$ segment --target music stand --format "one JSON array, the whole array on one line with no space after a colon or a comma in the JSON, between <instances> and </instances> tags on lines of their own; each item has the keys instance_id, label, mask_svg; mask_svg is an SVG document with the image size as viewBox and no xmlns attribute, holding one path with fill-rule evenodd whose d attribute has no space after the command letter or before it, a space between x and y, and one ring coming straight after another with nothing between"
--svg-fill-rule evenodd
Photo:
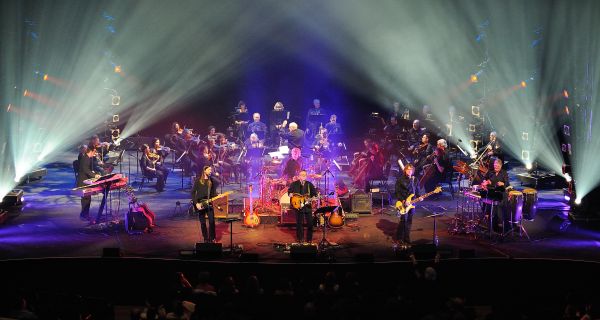
<instances>
[{"instance_id":1,"label":"music stand","mask_svg":"<svg viewBox=\"0 0 600 320\"><path fill-rule=\"evenodd\" d=\"M233 237L233 222L242 220L240 219L242 218L229 218L225 220L225 222L230 224L230 244L229 253L230 255L234 253L235 252L239 252L241 253L243 251L242 248L238 247L237 245L235 246L237 250L234 250Z\"/></svg>"},{"instance_id":2,"label":"music stand","mask_svg":"<svg viewBox=\"0 0 600 320\"><path fill-rule=\"evenodd\" d=\"M326 238L326 225L325 218L321 227L322 229L322 238L318 245L319 250L323 250L326 247L330 246L334 246L334 244L330 243ZM339 206L326 206L324 207L318 208L314 213L315 216L318 216L319 214L323 215L328 212L332 212L338 209ZM313 226L308 226L311 227Z\"/></svg>"},{"instance_id":3,"label":"music stand","mask_svg":"<svg viewBox=\"0 0 600 320\"><path fill-rule=\"evenodd\" d=\"M438 211L430 209L430 208L426 206L421 206L427 211L431 212L431 214L424 217L431 218L433 218L433 243L437 248L439 245L439 239L437 235L437 222L436 218L439 216L445 215L446 208L439 206L434 206L439 209L438 210Z\"/></svg>"}]
</instances>

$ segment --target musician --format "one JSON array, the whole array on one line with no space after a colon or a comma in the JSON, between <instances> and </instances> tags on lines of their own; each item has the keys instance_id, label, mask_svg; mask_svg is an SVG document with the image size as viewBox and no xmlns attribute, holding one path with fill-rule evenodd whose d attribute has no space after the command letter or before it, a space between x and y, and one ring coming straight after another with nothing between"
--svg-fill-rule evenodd
<instances>
[{"instance_id":1,"label":"musician","mask_svg":"<svg viewBox=\"0 0 600 320\"><path fill-rule=\"evenodd\" d=\"M199 149L200 141L190 133L192 132L188 129L184 129L182 132L183 139L178 139L175 148L180 156L180 160L179 160L182 164L182 166L186 172L191 172L195 173L199 171L198 162L200 158Z\"/></svg>"},{"instance_id":2,"label":"musician","mask_svg":"<svg viewBox=\"0 0 600 320\"><path fill-rule=\"evenodd\" d=\"M237 130L238 138L240 141L244 141L246 138L246 132L250 117L244 101L241 100L238 102L238 106L233 116L234 121L234 125Z\"/></svg>"},{"instance_id":3,"label":"musician","mask_svg":"<svg viewBox=\"0 0 600 320\"><path fill-rule=\"evenodd\" d=\"M489 143L488 147L486 151L486 155L483 160L486 161L484 160L490 159L490 161L496 158L500 158L503 162L504 158L502 147L500 142L497 137L497 133L495 131L491 131L489 137ZM489 167L491 171L493 168L493 162L492 162Z\"/></svg>"},{"instance_id":4,"label":"musician","mask_svg":"<svg viewBox=\"0 0 600 320\"><path fill-rule=\"evenodd\" d=\"M98 135L93 135L90 140L88 146L92 147L97 150L96 156L93 160L93 165L94 171L102 175L105 175L112 172L113 168L111 165L104 163L104 156L108 151L110 147L110 143L106 142L100 142Z\"/></svg>"},{"instance_id":5,"label":"musician","mask_svg":"<svg viewBox=\"0 0 600 320\"><path fill-rule=\"evenodd\" d=\"M150 152L150 148L146 143L142 147L143 154L140 160L140 166L144 176L158 179L157 180L156 187L157 192L162 192L164 189L166 179L168 175L168 169L156 165L160 159L160 155Z\"/></svg>"},{"instance_id":6,"label":"musician","mask_svg":"<svg viewBox=\"0 0 600 320\"><path fill-rule=\"evenodd\" d=\"M198 214L201 227L201 232L205 243L206 242L215 242L216 236L214 211L211 204L202 204L202 201L217 196L217 187L220 182L217 177L212 175L212 167L208 166L203 166L202 173L195 181L191 193L192 201L194 205L194 209ZM207 232L206 221L207 216L209 221L209 226ZM201 202L202 208L199 210L197 205Z\"/></svg>"},{"instance_id":7,"label":"musician","mask_svg":"<svg viewBox=\"0 0 600 320\"><path fill-rule=\"evenodd\" d=\"M217 143L218 137L218 133L217 135L215 126L212 126L212 125L208 127L209 132L206 137L207 141L213 146Z\"/></svg>"},{"instance_id":8,"label":"musician","mask_svg":"<svg viewBox=\"0 0 600 320\"><path fill-rule=\"evenodd\" d=\"M282 178L289 182L296 178L299 174L303 166L303 159L301 156L301 150L298 148L292 148L290 156L283 167Z\"/></svg>"},{"instance_id":9,"label":"musician","mask_svg":"<svg viewBox=\"0 0 600 320\"><path fill-rule=\"evenodd\" d=\"M323 127L319 127L319 132L315 137L314 141L312 145L313 150L318 154L327 156L328 158L330 154L330 143L328 138L329 136L327 129Z\"/></svg>"},{"instance_id":10,"label":"musician","mask_svg":"<svg viewBox=\"0 0 600 320\"><path fill-rule=\"evenodd\" d=\"M317 130L322 123L326 121L328 112L322 108L321 108L319 99L313 99L313 107L308 110L306 124L307 122L306 129L307 127L306 133L308 136L313 137L317 134ZM325 119L324 121L320 121L321 117Z\"/></svg>"},{"instance_id":11,"label":"musician","mask_svg":"<svg viewBox=\"0 0 600 320\"><path fill-rule=\"evenodd\" d=\"M429 133L424 133L421 138L421 144L417 147L412 149L413 160L413 164L415 167L415 172L416 176L421 176L421 171L423 167L427 164L430 159L429 155L430 156L434 151L433 145L429 141Z\"/></svg>"},{"instance_id":12,"label":"musician","mask_svg":"<svg viewBox=\"0 0 600 320\"><path fill-rule=\"evenodd\" d=\"M292 121L289 125L289 132L285 133L286 132L280 132L280 135L282 138L287 140L289 149L290 148L299 148L301 149L304 144L304 140L305 134L303 130L299 129L297 123L293 122Z\"/></svg>"},{"instance_id":13,"label":"musician","mask_svg":"<svg viewBox=\"0 0 600 320\"><path fill-rule=\"evenodd\" d=\"M417 198L418 192L417 183L414 175L415 169L412 164L407 164L404 168L403 173L397 180L395 186L395 194L398 201L405 201L413 193ZM410 235L414 211L414 207L404 214L400 216L400 221L397 228L396 235L396 241L406 244L410 244Z\"/></svg>"},{"instance_id":14,"label":"musician","mask_svg":"<svg viewBox=\"0 0 600 320\"><path fill-rule=\"evenodd\" d=\"M450 166L450 162L446 151L448 146L446 140L440 138L437 142L437 147L434 151L432 155L432 161L426 166L428 166L421 181L420 180L420 185L425 188L425 192L429 192L433 190L439 183L444 181L447 171Z\"/></svg>"},{"instance_id":15,"label":"musician","mask_svg":"<svg viewBox=\"0 0 600 320\"><path fill-rule=\"evenodd\" d=\"M261 141L256 133L252 133L249 138L245 141L245 147L248 149L263 148L264 146L262 141Z\"/></svg>"},{"instance_id":16,"label":"musician","mask_svg":"<svg viewBox=\"0 0 600 320\"><path fill-rule=\"evenodd\" d=\"M279 130L287 125L287 122L289 118L289 111L285 113L283 102L277 101L274 106L271 112L269 120L269 125L270 143L274 146L278 146L280 142L279 134Z\"/></svg>"},{"instance_id":17,"label":"musician","mask_svg":"<svg viewBox=\"0 0 600 320\"><path fill-rule=\"evenodd\" d=\"M166 157L170 154L171 150L169 147L162 146L159 138L155 137L152 141L152 147L150 151L153 153L157 154L160 156L159 163L164 164Z\"/></svg>"},{"instance_id":18,"label":"musician","mask_svg":"<svg viewBox=\"0 0 600 320\"><path fill-rule=\"evenodd\" d=\"M412 128L408 130L408 137L410 145L413 146L418 145L420 137L422 137L426 130L424 130L426 129L421 127L419 119L415 119L412 124Z\"/></svg>"},{"instance_id":19,"label":"musician","mask_svg":"<svg viewBox=\"0 0 600 320\"><path fill-rule=\"evenodd\" d=\"M183 133L184 129L182 128L178 122L173 122L171 128L171 134L173 134L181 138L183 137Z\"/></svg>"},{"instance_id":20,"label":"musician","mask_svg":"<svg viewBox=\"0 0 600 320\"><path fill-rule=\"evenodd\" d=\"M214 153L216 157L214 163L215 161L215 166L219 168L218 172L219 171L224 183L226 182L224 173L229 173L229 177L233 169L233 162L230 158L231 153L232 154L236 147L234 143L230 143L225 135L219 134L217 139L217 143L214 148Z\"/></svg>"},{"instance_id":21,"label":"musician","mask_svg":"<svg viewBox=\"0 0 600 320\"><path fill-rule=\"evenodd\" d=\"M358 159L355 170L352 172L354 184L359 188L364 188L365 192L369 192L370 186L368 182L375 178L381 177L383 174L384 157L379 145L375 143L371 143L368 148L366 155Z\"/></svg>"},{"instance_id":22,"label":"musician","mask_svg":"<svg viewBox=\"0 0 600 320\"><path fill-rule=\"evenodd\" d=\"M264 139L266 138L267 127L266 124L260 121L261 117L260 113L254 113L253 116L253 122L249 124L247 129L247 133L250 134L254 133L258 135L259 139L264 143Z\"/></svg>"},{"instance_id":23,"label":"musician","mask_svg":"<svg viewBox=\"0 0 600 320\"><path fill-rule=\"evenodd\" d=\"M509 215L506 209L507 203L506 189L510 187L508 172L502 168L503 164L502 160L498 158L494 160L493 165L494 169L489 171L484 177L484 179L481 184L483 196L492 200L500 201L499 205L494 205L494 212L491 213L493 215L492 222L494 231L499 231L498 223L500 219L498 209L502 210L502 219L504 228L501 232L505 233L511 228ZM484 208L486 213L490 214L490 210L491 205L486 204Z\"/></svg>"},{"instance_id":24,"label":"musician","mask_svg":"<svg viewBox=\"0 0 600 320\"><path fill-rule=\"evenodd\" d=\"M82 187L86 185L83 181L89 179L95 178L96 179L100 177L101 175L93 170L93 160L96 156L97 150L89 145L83 152L79 154L78 159L78 168L77 183L77 187ZM89 195L81 198L81 205L82 209L80 213L80 219L86 221L90 220L89 212L91 204L91 195ZM103 202L100 209L100 213L103 210L104 202Z\"/></svg>"},{"instance_id":25,"label":"musician","mask_svg":"<svg viewBox=\"0 0 600 320\"><path fill-rule=\"evenodd\" d=\"M313 223L313 219L311 203L308 199L303 208L298 209L292 208L296 214L296 240L301 243L305 240L310 243L312 241ZM291 183L288 189L288 193L291 198L294 195L300 195L311 198L317 196L317 190L313 184L306 180L307 176L306 170L300 170L297 180ZM306 221L307 227L306 238L304 238L303 222Z\"/></svg>"},{"instance_id":26,"label":"musician","mask_svg":"<svg viewBox=\"0 0 600 320\"><path fill-rule=\"evenodd\" d=\"M341 125L337 122L337 115L333 113L330 117L330 121L325 125L325 128L330 135L339 135L343 134Z\"/></svg>"}]
</instances>

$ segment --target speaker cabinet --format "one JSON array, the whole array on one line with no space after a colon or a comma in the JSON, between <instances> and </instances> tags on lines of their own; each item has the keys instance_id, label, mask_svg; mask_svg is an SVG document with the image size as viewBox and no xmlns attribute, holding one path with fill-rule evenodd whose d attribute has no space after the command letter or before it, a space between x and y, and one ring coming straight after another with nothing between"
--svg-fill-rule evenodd
<instances>
[{"instance_id":1,"label":"speaker cabinet","mask_svg":"<svg viewBox=\"0 0 600 320\"><path fill-rule=\"evenodd\" d=\"M213 206L215 217L216 218L226 218L228 217L229 207L229 197L228 195L213 201Z\"/></svg>"},{"instance_id":2,"label":"speaker cabinet","mask_svg":"<svg viewBox=\"0 0 600 320\"><path fill-rule=\"evenodd\" d=\"M198 242L200 243L196 243L195 250L195 256L198 258L203 258L207 259L214 258L218 258L222 256L222 244L220 243L202 243Z\"/></svg>"},{"instance_id":3,"label":"speaker cabinet","mask_svg":"<svg viewBox=\"0 0 600 320\"><path fill-rule=\"evenodd\" d=\"M361 190L357 190L354 194L351 195L351 206L352 212L359 213L372 213L372 201L371 194L365 192Z\"/></svg>"}]
</instances>

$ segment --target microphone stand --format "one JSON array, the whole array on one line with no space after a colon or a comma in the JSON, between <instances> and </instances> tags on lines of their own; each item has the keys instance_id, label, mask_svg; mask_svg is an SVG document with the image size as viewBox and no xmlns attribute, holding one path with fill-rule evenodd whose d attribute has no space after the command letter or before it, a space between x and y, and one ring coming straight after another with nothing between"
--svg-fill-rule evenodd
<instances>
[{"instance_id":1,"label":"microphone stand","mask_svg":"<svg viewBox=\"0 0 600 320\"><path fill-rule=\"evenodd\" d=\"M335 178L335 177L329 168L330 166L329 160L327 160L326 170L324 171L322 175L325 177L325 193L328 201L329 192L328 187L329 187L328 180L328 175L330 175L334 180ZM327 201L326 205L330 205L329 204Z\"/></svg>"}]
</instances>

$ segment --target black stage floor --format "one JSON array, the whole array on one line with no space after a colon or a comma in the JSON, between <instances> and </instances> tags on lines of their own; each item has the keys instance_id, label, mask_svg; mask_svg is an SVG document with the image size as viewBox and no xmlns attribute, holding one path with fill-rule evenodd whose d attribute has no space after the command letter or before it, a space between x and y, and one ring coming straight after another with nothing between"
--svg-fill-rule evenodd
<instances>
[{"instance_id":1,"label":"black stage floor","mask_svg":"<svg viewBox=\"0 0 600 320\"><path fill-rule=\"evenodd\" d=\"M157 193L153 187L145 187L136 194L140 200L148 204L157 215L157 227L153 233L128 234L122 222L127 206L127 197L122 193L119 209L117 193L113 195L114 215L121 218L121 224L105 228L101 225L90 225L79 219L80 198L69 194L75 180L70 163L76 158L76 154L65 154L62 161L47 165L48 175L42 179L20 187L25 190L25 202L21 208L13 208L9 218L0 228L0 249L3 259L13 259L51 257L92 257L101 255L103 247L118 247L124 256L135 257L184 258L201 238L198 219L185 213L191 187L189 178L184 179L184 189L181 191L181 178L175 173L170 174L165 192ZM450 234L448 230L462 197L457 193L452 197L446 187L439 199L423 201L417 208L413 224L412 240L415 245L432 243L434 219L426 217L433 211L446 213L437 219L437 234L439 238L439 252L449 258L465 254L477 257L566 259L600 261L600 233L582 226L565 224L568 207L562 201L562 190L539 190L538 213L533 221L524 221L523 225L532 241L516 234L501 241L487 239L484 234ZM329 261L352 262L358 254L372 254L375 261L389 261L397 259L392 240L399 220L386 203L382 210L377 202L372 213L358 215L357 219L347 219L340 230L328 230L326 239L339 245L328 251ZM275 217L263 217L265 222L253 229L245 227L239 221L233 223L233 242L243 248L243 252L256 254L262 262L290 262L290 256L284 245L294 242L295 228L275 224ZM231 183L222 189L236 192L230 197L230 217L239 214L246 187ZM122 171L130 175L133 186L137 186L134 151L131 156L126 153ZM229 248L230 242L229 224L221 220L217 225L217 241ZM513 185L520 189L516 176L524 170L514 167L510 172ZM315 229L313 242L320 242L322 235L321 230ZM97 210L100 196L93 196L92 211ZM178 201L182 204L181 212L175 210ZM334 171L335 175L345 176L343 172ZM132 167L128 167L128 159L132 159ZM393 182L391 177L389 184L393 190ZM234 256L223 260L236 260Z\"/></svg>"}]
</instances>

